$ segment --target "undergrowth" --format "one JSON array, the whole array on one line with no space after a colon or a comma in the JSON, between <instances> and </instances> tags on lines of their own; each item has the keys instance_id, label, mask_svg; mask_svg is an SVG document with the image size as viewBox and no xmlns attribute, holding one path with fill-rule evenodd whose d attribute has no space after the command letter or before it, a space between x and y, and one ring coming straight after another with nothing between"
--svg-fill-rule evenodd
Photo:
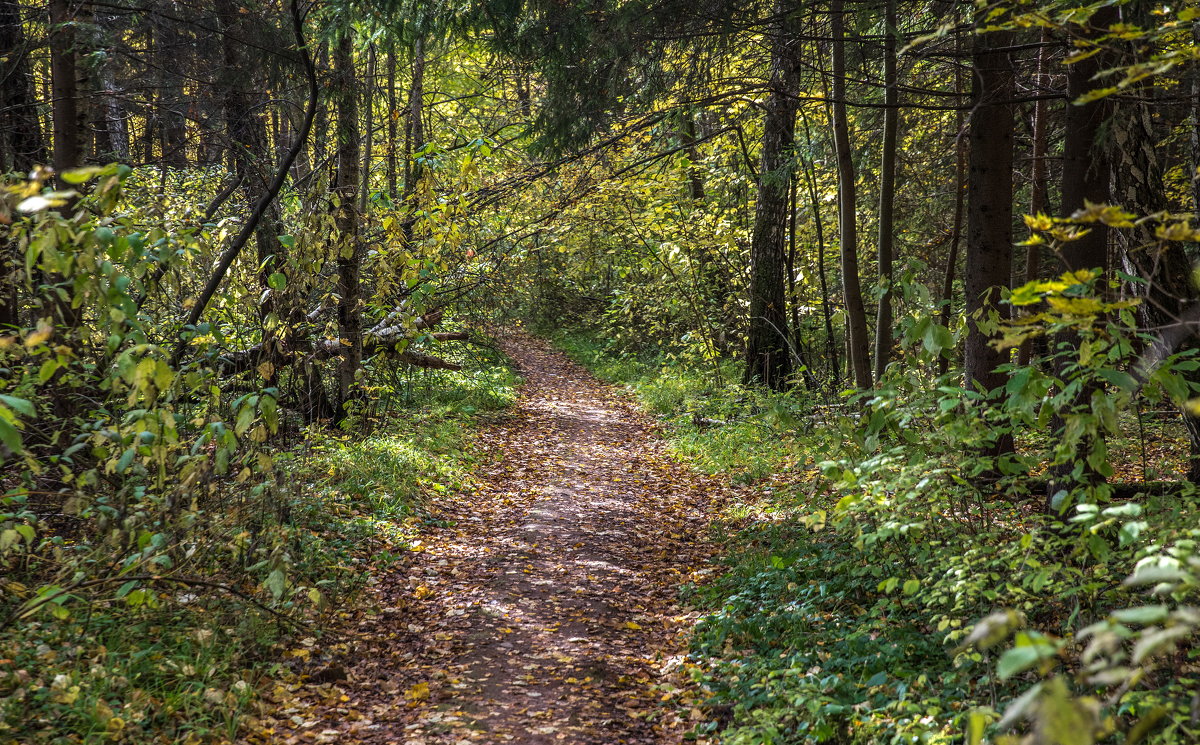
<instances>
[{"instance_id":1,"label":"undergrowth","mask_svg":"<svg viewBox=\"0 0 1200 745\"><path fill-rule=\"evenodd\" d=\"M297 634L314 635L343 609L349 607L367 579L418 539L425 520L424 504L464 485L473 462L469 450L473 420L506 407L515 398L515 378L499 359L486 359L462 373L421 374L405 384L382 419L354 422L355 432L304 431L292 446L271 450L273 478L260 483L245 482L235 511L222 515L195 508L194 521L207 523L205 531L169 565L93 594L74 593L29 612L28 590L15 573L0 580L0 611L6 620L0 633L0 743L190 743L231 741L256 707L256 693L271 680L292 675L302 660L283 656ZM25 574L37 574L37 562L63 562L88 547L61 537L26 559ZM376 396L394 395L393 382L378 383ZM19 500L8 499L8 509L20 509Z\"/></svg>"},{"instance_id":2,"label":"undergrowth","mask_svg":"<svg viewBox=\"0 0 1200 745\"><path fill-rule=\"evenodd\" d=\"M934 743L1002 741L1005 731L1040 712L1072 710L1081 716L1060 742L1091 742L1092 713L1097 711L1096 742L1134 730L1140 740L1167 743L1191 741L1197 730L1187 706L1198 681L1190 646L1168 658L1168 670L1140 672L1132 685L1115 687L1130 672L1126 639L1148 654L1167 648L1180 632L1154 630L1168 618L1168 605L1112 611L1139 602L1137 582L1122 582L1134 569L1167 572L1177 583L1179 563L1191 555L1196 511L1189 486L1142 488L1133 499L1072 497L1082 502L1064 518L1044 515L1036 459L1059 443L1031 428L1014 430L1029 466L991 487L971 475L996 464L976 462L969 443L982 442L998 424L963 416L962 392L949 378L939 386L895 367L886 385L866 398L831 403L807 392L771 393L717 379L709 365L686 364L651 353L624 354L581 331L557 334L556 343L602 378L623 385L651 412L667 423L670 444L681 458L700 468L752 486L753 499L728 507L715 526L727 543L718 580L684 592L704 612L692 635L690 663L703 698L703 719L690 736L731 745L821 743ZM1138 411L1114 415L1104 460L1115 476L1179 472L1178 426ZM1015 646L1005 652L1000 643L1015 632Z\"/></svg>"}]
</instances>

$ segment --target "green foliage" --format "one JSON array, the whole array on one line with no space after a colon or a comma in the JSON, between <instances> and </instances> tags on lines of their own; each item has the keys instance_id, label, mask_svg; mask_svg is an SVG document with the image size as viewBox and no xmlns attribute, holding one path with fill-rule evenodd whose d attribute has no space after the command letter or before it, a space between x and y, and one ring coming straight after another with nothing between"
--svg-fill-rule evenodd
<instances>
[{"instance_id":1,"label":"green foliage","mask_svg":"<svg viewBox=\"0 0 1200 745\"><path fill-rule=\"evenodd\" d=\"M163 291L185 295L197 279L183 271L191 261L206 266L230 231L227 222L198 223L183 183L157 201L145 199L147 174L114 165L65 174L83 192L57 192L47 185L48 171L5 186L3 212L14 217L5 240L21 253L22 324L0 335L0 460L5 466L0 507L0 740L140 742L156 739L187 742L232 740L266 676L290 674L278 662L282 647L299 629L314 630L353 597L380 560L417 539L424 502L465 486L470 417L501 409L514 399L514 379L498 356L465 357L462 372L414 373L379 360L368 363L360 383L367 394L355 439L338 440L318 425L301 432L295 410L297 374L262 363L239 381L228 377L228 348L286 335L281 314L262 314L259 339L244 332L248 296L263 293L252 270L217 297L209 320L189 331L189 353L174 360L179 304L163 304ZM264 282L270 294L293 299L311 291L315 276L300 269L322 245L320 220L297 219L292 233L279 240L294 252ZM427 266L443 272L449 267L432 252L419 268L406 264L393 275L403 284ZM386 427L363 438L360 433L386 412L403 413Z\"/></svg>"},{"instance_id":2,"label":"green foliage","mask_svg":"<svg viewBox=\"0 0 1200 745\"><path fill-rule=\"evenodd\" d=\"M618 353L581 335L562 335L559 342L604 377L625 383L644 405L668 422L674 450L698 466L755 486L758 498L727 510L731 540L725 574L693 594L706 613L695 630L692 659L698 681L709 697L696 737L719 734L722 742L952 742L1000 736L1004 729L1029 721L1045 742L1090 742L1126 736L1163 743L1189 737L1190 659L1177 652L1194 634L1189 564L1196 513L1190 484L1145 484L1132 492L1107 480L1143 475L1150 466L1135 462L1146 427L1139 407L1192 398L1190 355L1172 355L1149 369L1138 354L1144 343L1131 303L1107 301L1103 279L1089 271L1016 289L1011 302L1038 310L997 331L1009 347L1037 335L1050 341L1052 355L1027 367L1011 366L1006 386L995 392L963 391L952 375L936 377L937 359L954 348L953 332L920 315L902 318L900 358L876 390L853 397L843 411L862 415L834 418L797 393L771 395L716 383L700 368L653 355ZM1130 589L1155 581L1172 602L1137 603ZM996 455L996 447L1008 436L1018 447ZM1139 565L1142 580L1121 581ZM1052 731L1086 739L1053 739Z\"/></svg>"}]
</instances>

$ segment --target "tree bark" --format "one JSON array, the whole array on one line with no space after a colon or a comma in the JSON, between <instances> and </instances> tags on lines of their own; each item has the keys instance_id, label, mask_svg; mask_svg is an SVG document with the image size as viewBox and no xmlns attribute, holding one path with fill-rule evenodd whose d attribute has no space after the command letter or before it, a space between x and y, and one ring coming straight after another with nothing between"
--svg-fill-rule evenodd
<instances>
[{"instance_id":1,"label":"tree bark","mask_svg":"<svg viewBox=\"0 0 1200 745\"><path fill-rule=\"evenodd\" d=\"M83 158L83 131L78 91L77 40L72 24L74 20L74 10L68 0L49 0L51 70L53 149L53 162L58 188L66 190L74 187L62 179L62 174L80 166ZM59 324L71 333L80 327L82 320L82 309L73 307L71 287L64 287L66 297L56 294L51 302L52 315ZM70 279L51 274L46 280L51 283L70 285ZM68 205L63 212L69 212L73 205Z\"/></svg>"},{"instance_id":2,"label":"tree bark","mask_svg":"<svg viewBox=\"0 0 1200 745\"><path fill-rule=\"evenodd\" d=\"M1153 88L1149 84L1133 89L1130 99L1116 99L1108 125L1109 139L1105 144L1111 167L1112 198L1118 205L1140 217L1164 211L1168 206L1162 167L1158 155L1159 140L1153 128ZM1192 264L1181 243L1156 240L1151 221L1131 230L1113 231L1127 273L1144 279L1147 283L1133 285L1143 300L1139 307L1142 324L1157 334L1181 323L1187 311L1197 300L1197 292L1192 282ZM1200 482L1200 419L1184 408L1180 413L1190 441L1189 481ZM1146 2L1134 2L1123 8L1123 12L1134 16L1126 22L1146 24L1150 19ZM1150 51L1134 47L1125 64L1143 61ZM1197 349L1197 338L1190 334L1182 349ZM1183 373L1192 384L1200 383L1200 374Z\"/></svg>"},{"instance_id":3,"label":"tree bark","mask_svg":"<svg viewBox=\"0 0 1200 745\"><path fill-rule=\"evenodd\" d=\"M832 50L832 122L838 170L838 195L842 277L848 333L847 343L851 373L858 388L865 390L872 387L871 359L865 309L862 295L857 252L856 174L850 142L846 98L845 44L845 13L843 0L831 0Z\"/></svg>"},{"instance_id":4,"label":"tree bark","mask_svg":"<svg viewBox=\"0 0 1200 745\"><path fill-rule=\"evenodd\" d=\"M770 89L765 107L758 193L751 244L748 328L744 382L762 384L778 390L785 388L792 371L786 311L785 261L790 181L792 176L792 149L797 108L796 93L798 86L798 42L792 32L788 5L780 3L775 7L780 20L772 26L772 57Z\"/></svg>"},{"instance_id":5,"label":"tree bark","mask_svg":"<svg viewBox=\"0 0 1200 745\"><path fill-rule=\"evenodd\" d=\"M400 114L397 107L396 82L397 60L395 50L395 42L391 41L388 46L387 59L387 96L388 118L387 174L388 198L394 203L399 196L398 187L398 168L396 147L398 142L397 124Z\"/></svg>"},{"instance_id":6,"label":"tree bark","mask_svg":"<svg viewBox=\"0 0 1200 745\"><path fill-rule=\"evenodd\" d=\"M826 352L828 356L831 384L835 390L840 386L840 364L837 344L833 327L830 295L825 265L826 243L824 233L824 224L816 185L815 164L811 158L803 169L808 187L808 195L816 235L817 269L821 295L822 313L826 335ZM807 116L801 108L800 115L804 125L806 141L809 153L813 152L811 132Z\"/></svg>"},{"instance_id":7,"label":"tree bark","mask_svg":"<svg viewBox=\"0 0 1200 745\"><path fill-rule=\"evenodd\" d=\"M1007 306L1000 302L1001 290L1010 282L1012 258L1014 127L1013 105L1014 83L1011 58L1004 49L1012 44L1013 34L1008 31L988 31L975 35L972 57L974 77L972 89L974 107L971 113L969 128L967 215L967 241L965 279L967 329L964 366L966 388L990 392L1004 385L1006 376L996 368L1008 361L1008 352L997 350L989 343L995 334L987 327L996 319L1003 320L1008 316Z\"/></svg>"},{"instance_id":8,"label":"tree bark","mask_svg":"<svg viewBox=\"0 0 1200 745\"><path fill-rule=\"evenodd\" d=\"M410 211L402 226L402 231L407 243L411 243L414 229L416 208L415 201L418 184L422 174L423 167L417 154L425 147L424 118L424 106L425 43L423 37L419 36L413 42L412 78L409 95L408 110L408 119L406 127L404 193L402 198Z\"/></svg>"},{"instance_id":9,"label":"tree bark","mask_svg":"<svg viewBox=\"0 0 1200 745\"><path fill-rule=\"evenodd\" d=\"M1031 141L1031 194L1029 210L1032 215L1048 213L1048 193L1049 173L1047 156L1048 148L1048 101L1040 97L1035 103ZM1048 29L1043 29L1040 35L1041 46L1038 52L1035 80L1037 92L1042 95L1049 87L1049 78L1047 73L1050 42L1050 35ZM1027 284L1039 279L1043 246L1030 244L1026 249L1024 279ZM1018 349L1018 365L1028 365L1032 357L1033 339L1026 339Z\"/></svg>"},{"instance_id":10,"label":"tree bark","mask_svg":"<svg viewBox=\"0 0 1200 745\"><path fill-rule=\"evenodd\" d=\"M357 208L360 163L358 94L353 52L353 31L348 27L343 29L334 52L335 89L337 94L337 164L334 185L338 200L336 215L337 237L337 281L339 342L344 348L338 371L338 418L342 420L349 412L347 408L358 396L357 376L361 367L363 344L360 304L360 269L362 250L359 234L359 214Z\"/></svg>"},{"instance_id":11,"label":"tree bark","mask_svg":"<svg viewBox=\"0 0 1200 745\"><path fill-rule=\"evenodd\" d=\"M77 78L76 45L75 32L71 24L73 20L73 10L68 0L50 0L49 4L52 100L53 164L58 175L81 165L83 153ZM60 188L69 188L68 184L59 180Z\"/></svg>"},{"instance_id":12,"label":"tree bark","mask_svg":"<svg viewBox=\"0 0 1200 745\"><path fill-rule=\"evenodd\" d=\"M28 175L36 165L47 163L47 150L38 115L36 90L29 58L29 46L23 30L22 5L14 0L0 0L0 49L7 50L5 59L0 62L0 79L5 83L0 88L0 135L4 160L0 162L0 169ZM6 327L20 326L20 290L23 273L18 247L15 242L5 239L0 245L0 334L6 333Z\"/></svg>"},{"instance_id":13,"label":"tree bark","mask_svg":"<svg viewBox=\"0 0 1200 745\"><path fill-rule=\"evenodd\" d=\"M1108 98L1077 105L1076 100L1098 84L1092 79L1106 67L1106 54L1102 52L1067 67L1067 102L1064 120L1063 166L1061 192L1063 215L1068 216L1085 207L1085 203L1105 204L1110 199L1108 153L1101 143L1101 128L1109 111ZM1108 229L1101 223L1088 224L1089 232L1079 239L1065 243L1060 252L1060 257L1067 270L1096 269L1106 272L1108 268ZM1099 36L1116 18L1116 8L1105 5L1093 15L1085 36Z\"/></svg>"},{"instance_id":14,"label":"tree bark","mask_svg":"<svg viewBox=\"0 0 1200 745\"><path fill-rule=\"evenodd\" d=\"M887 0L885 14L884 68L885 102L880 173L878 220L878 249L879 281L883 288L877 311L874 369L876 380L882 378L891 354L893 342L893 300L894 213L897 131L899 122L897 56L897 17L896 0Z\"/></svg>"}]
</instances>

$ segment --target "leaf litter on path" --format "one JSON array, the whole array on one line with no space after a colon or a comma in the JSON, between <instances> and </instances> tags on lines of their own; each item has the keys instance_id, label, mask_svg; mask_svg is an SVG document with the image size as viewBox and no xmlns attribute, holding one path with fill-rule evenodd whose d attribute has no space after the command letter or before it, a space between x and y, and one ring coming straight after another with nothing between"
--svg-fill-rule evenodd
<instances>
[{"instance_id":1,"label":"leaf litter on path","mask_svg":"<svg viewBox=\"0 0 1200 745\"><path fill-rule=\"evenodd\" d=\"M474 492L441 498L434 508L442 528L432 528L418 548L377 579L361 611L348 614L343 640L298 683L276 688L277 709L261 719L247 742L319 742L427 745L482 743L612 745L677 743L688 728L686 702L691 698L680 659L693 616L675 602L680 585L693 579L715 550L705 537L714 503L727 487L670 459L653 423L627 400L538 339L510 336L504 346L527 379L513 413L479 433L477 447L483 455ZM344 671L344 679L331 683L317 674L321 669Z\"/></svg>"}]
</instances>

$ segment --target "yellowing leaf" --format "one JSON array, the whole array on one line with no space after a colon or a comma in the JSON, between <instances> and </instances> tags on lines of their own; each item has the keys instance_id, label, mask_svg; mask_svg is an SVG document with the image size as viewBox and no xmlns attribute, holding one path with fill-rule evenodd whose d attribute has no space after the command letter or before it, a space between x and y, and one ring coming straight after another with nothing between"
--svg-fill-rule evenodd
<instances>
[{"instance_id":1,"label":"yellowing leaf","mask_svg":"<svg viewBox=\"0 0 1200 745\"><path fill-rule=\"evenodd\" d=\"M643 628L638 623L631 621L627 621L624 625L625 628L632 630L640 630Z\"/></svg>"},{"instance_id":2,"label":"yellowing leaf","mask_svg":"<svg viewBox=\"0 0 1200 745\"><path fill-rule=\"evenodd\" d=\"M427 701L430 697L430 691L428 682L421 682L411 687L405 691L405 698L412 704Z\"/></svg>"}]
</instances>

